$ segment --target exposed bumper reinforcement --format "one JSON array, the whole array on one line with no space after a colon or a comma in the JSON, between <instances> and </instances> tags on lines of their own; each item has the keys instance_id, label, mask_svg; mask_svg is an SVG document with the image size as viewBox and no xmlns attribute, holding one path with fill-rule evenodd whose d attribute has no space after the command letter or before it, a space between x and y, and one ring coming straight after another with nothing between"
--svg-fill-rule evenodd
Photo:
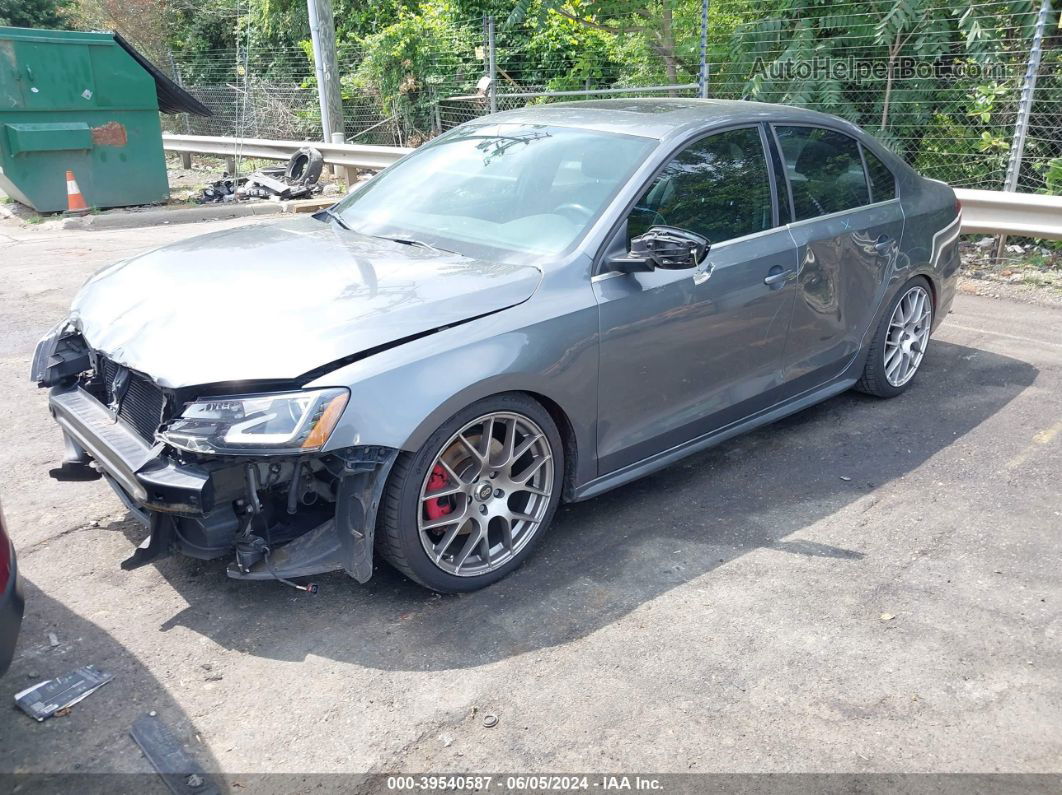
<instances>
[{"instance_id":1,"label":"exposed bumper reinforcement","mask_svg":"<svg viewBox=\"0 0 1062 795\"><path fill-rule=\"evenodd\" d=\"M137 505L156 511L198 513L209 511L214 506L209 472L193 465L178 465L161 455L162 445L150 446L134 431L114 419L107 409L90 394L80 387L64 388L55 387L49 393L49 406L58 423L69 439L82 448L94 459L108 477L121 487Z\"/></svg>"},{"instance_id":2,"label":"exposed bumper reinforcement","mask_svg":"<svg viewBox=\"0 0 1062 795\"><path fill-rule=\"evenodd\" d=\"M206 521L217 504L227 506L233 484L219 477L233 468L233 463L204 464L178 462L164 454L165 444L151 446L133 430L113 418L107 408L81 386L52 388L48 399L51 410L74 452L83 451L94 460L127 508L152 531L140 549L122 565L124 569L135 568L177 549L196 557L215 557L188 551L187 522ZM272 550L269 561L260 561L246 570L230 565L227 575L237 579L262 580L303 576L342 569L359 582L366 582L372 576L375 521L386 480L399 450L370 446L348 448L327 454L340 462L335 517Z\"/></svg>"}]
</instances>

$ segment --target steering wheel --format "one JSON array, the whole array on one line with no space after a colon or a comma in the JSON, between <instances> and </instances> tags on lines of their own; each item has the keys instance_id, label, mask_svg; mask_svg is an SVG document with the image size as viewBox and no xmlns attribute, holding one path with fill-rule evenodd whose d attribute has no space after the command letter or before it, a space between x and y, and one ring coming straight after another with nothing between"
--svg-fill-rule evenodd
<instances>
[{"instance_id":1,"label":"steering wheel","mask_svg":"<svg viewBox=\"0 0 1062 795\"><path fill-rule=\"evenodd\" d=\"M564 215L571 212L572 219L576 223L586 221L593 217L594 213L593 211L581 204L573 202L569 202L554 208L553 213Z\"/></svg>"}]
</instances>

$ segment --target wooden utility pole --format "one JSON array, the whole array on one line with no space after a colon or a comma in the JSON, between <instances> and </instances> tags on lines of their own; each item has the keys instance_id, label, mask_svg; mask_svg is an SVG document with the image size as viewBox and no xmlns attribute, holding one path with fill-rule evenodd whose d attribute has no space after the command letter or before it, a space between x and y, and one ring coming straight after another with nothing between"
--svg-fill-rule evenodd
<instances>
[{"instance_id":1,"label":"wooden utility pole","mask_svg":"<svg viewBox=\"0 0 1062 795\"><path fill-rule=\"evenodd\" d=\"M307 0L308 15L312 42L321 115L322 133L322 141L331 142L333 133L344 133L342 104L339 83L339 73L336 52L336 39L332 6L331 0Z\"/></svg>"}]
</instances>

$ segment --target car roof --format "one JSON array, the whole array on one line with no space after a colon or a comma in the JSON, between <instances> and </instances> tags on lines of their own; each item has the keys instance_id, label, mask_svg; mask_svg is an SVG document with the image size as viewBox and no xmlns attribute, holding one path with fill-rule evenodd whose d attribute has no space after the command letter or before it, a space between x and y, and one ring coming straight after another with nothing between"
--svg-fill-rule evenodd
<instances>
[{"instance_id":1,"label":"car roof","mask_svg":"<svg viewBox=\"0 0 1062 795\"><path fill-rule=\"evenodd\" d=\"M698 130L735 123L784 120L792 122L829 123L857 131L855 125L837 117L815 111L783 105L749 101L682 98L643 98L620 98L552 103L497 113L476 121L547 124L648 137L664 140Z\"/></svg>"}]
</instances>

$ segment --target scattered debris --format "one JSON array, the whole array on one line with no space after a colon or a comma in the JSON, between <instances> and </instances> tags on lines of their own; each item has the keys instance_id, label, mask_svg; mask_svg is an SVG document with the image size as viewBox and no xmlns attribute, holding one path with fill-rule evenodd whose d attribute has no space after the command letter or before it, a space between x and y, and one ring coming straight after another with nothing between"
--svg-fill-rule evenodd
<instances>
[{"instance_id":1,"label":"scattered debris","mask_svg":"<svg viewBox=\"0 0 1062 795\"><path fill-rule=\"evenodd\" d=\"M492 713L486 713L483 718L483 725L488 728L491 728L497 725L499 721L498 716Z\"/></svg>"},{"instance_id":2,"label":"scattered debris","mask_svg":"<svg viewBox=\"0 0 1062 795\"><path fill-rule=\"evenodd\" d=\"M840 476L840 480L847 482L851 482L852 478L848 476Z\"/></svg>"},{"instance_id":3,"label":"scattered debris","mask_svg":"<svg viewBox=\"0 0 1062 795\"><path fill-rule=\"evenodd\" d=\"M131 736L169 789L176 795L216 795L219 791L218 786L184 748L168 728L152 714L142 716L135 721L130 731Z\"/></svg>"},{"instance_id":4,"label":"scattered debris","mask_svg":"<svg viewBox=\"0 0 1062 795\"><path fill-rule=\"evenodd\" d=\"M59 646L59 641L56 634L53 632L48 632L49 645L53 648Z\"/></svg>"},{"instance_id":5,"label":"scattered debris","mask_svg":"<svg viewBox=\"0 0 1062 795\"><path fill-rule=\"evenodd\" d=\"M975 241L960 240L960 251L965 275L978 280L1062 289L1062 247L1050 241L1031 241L1019 243L1012 242L1005 246L1002 258L995 258L995 238L986 237Z\"/></svg>"},{"instance_id":6,"label":"scattered debris","mask_svg":"<svg viewBox=\"0 0 1062 795\"><path fill-rule=\"evenodd\" d=\"M445 733L440 736L440 740L442 745L447 748L451 746L454 742L454 738L450 733Z\"/></svg>"},{"instance_id":7,"label":"scattered debris","mask_svg":"<svg viewBox=\"0 0 1062 795\"><path fill-rule=\"evenodd\" d=\"M301 198L309 198L322 192L323 188L319 181L323 166L323 157L319 151L311 147L303 147L290 158L287 165L259 169L248 176L234 179L225 171L221 179L203 189L197 201L203 203L237 201L251 199L274 199L285 200Z\"/></svg>"},{"instance_id":8,"label":"scattered debris","mask_svg":"<svg viewBox=\"0 0 1062 795\"><path fill-rule=\"evenodd\" d=\"M76 704L113 679L113 675L97 669L92 664L78 669L67 675L40 683L15 694L16 705L31 717L40 722Z\"/></svg>"},{"instance_id":9,"label":"scattered debris","mask_svg":"<svg viewBox=\"0 0 1062 795\"><path fill-rule=\"evenodd\" d=\"M881 621L890 621L894 619L896 615L889 613L883 613L879 616Z\"/></svg>"}]
</instances>

